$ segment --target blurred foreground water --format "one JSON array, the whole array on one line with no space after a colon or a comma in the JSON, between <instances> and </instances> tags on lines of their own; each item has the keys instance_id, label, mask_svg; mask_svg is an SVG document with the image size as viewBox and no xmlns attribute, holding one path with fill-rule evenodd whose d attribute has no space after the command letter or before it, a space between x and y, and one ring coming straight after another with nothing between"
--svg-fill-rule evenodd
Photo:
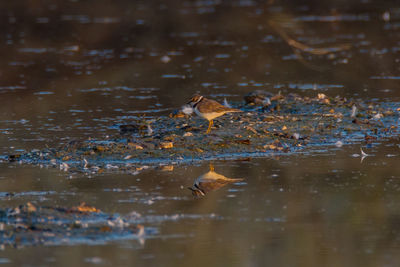
<instances>
[{"instance_id":1,"label":"blurred foreground water","mask_svg":"<svg viewBox=\"0 0 400 267\"><path fill-rule=\"evenodd\" d=\"M197 91L215 100L242 101L243 95L257 89L283 94L294 93L311 96L321 93L365 100L399 102L400 11L396 1L279 1L169 1L165 3L154 1L51 1L27 1L1 2L0 51L3 59L0 63L0 151L2 155L59 146L72 140L101 139L117 132L119 124L125 124L142 117L149 119L169 113L183 104ZM56 168L50 169L13 163L0 165L0 208L11 208L30 202L38 206L76 206L83 201L109 214L139 214L141 224L156 231L142 239L120 239L94 243L82 242L52 246L22 246L17 249L6 245L0 253L0 263L35 266L100 264L109 265L168 265L291 266L296 265L319 266L395 266L399 260L400 238L398 228L400 198L399 194L398 139L369 144L364 150L370 155L361 161L359 144L305 154L240 161L213 161L215 172L226 177L243 179L212 190L200 198L193 197L190 189L197 178L209 171L209 163L143 171L137 174L76 175L72 177Z\"/></svg>"}]
</instances>

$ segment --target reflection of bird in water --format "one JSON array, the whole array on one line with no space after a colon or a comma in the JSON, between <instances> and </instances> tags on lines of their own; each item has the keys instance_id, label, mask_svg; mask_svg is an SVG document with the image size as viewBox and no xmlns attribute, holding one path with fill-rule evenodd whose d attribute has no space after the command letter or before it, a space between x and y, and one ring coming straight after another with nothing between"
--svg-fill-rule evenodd
<instances>
[{"instance_id":1,"label":"reflection of bird in water","mask_svg":"<svg viewBox=\"0 0 400 267\"><path fill-rule=\"evenodd\" d=\"M192 191L192 195L195 196L199 197L201 196L205 196L208 192L216 190L228 184L236 182L243 181L243 179L239 178L235 179L231 178L228 178L222 175L217 173L214 171L214 167L210 164L210 170L206 173L196 178L192 187L187 187Z\"/></svg>"}]
</instances>

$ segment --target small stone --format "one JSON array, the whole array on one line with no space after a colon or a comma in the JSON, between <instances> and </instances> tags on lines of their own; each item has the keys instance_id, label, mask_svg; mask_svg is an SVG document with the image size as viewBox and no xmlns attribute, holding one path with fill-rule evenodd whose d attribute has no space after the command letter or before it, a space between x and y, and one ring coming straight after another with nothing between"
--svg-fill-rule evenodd
<instances>
[{"instance_id":1,"label":"small stone","mask_svg":"<svg viewBox=\"0 0 400 267\"><path fill-rule=\"evenodd\" d=\"M98 152L101 152L106 150L104 146L96 146L94 150Z\"/></svg>"},{"instance_id":2,"label":"small stone","mask_svg":"<svg viewBox=\"0 0 400 267\"><path fill-rule=\"evenodd\" d=\"M143 150L143 147L141 145L134 143L130 142L129 144L128 142L128 146L135 149L139 150Z\"/></svg>"},{"instance_id":3,"label":"small stone","mask_svg":"<svg viewBox=\"0 0 400 267\"><path fill-rule=\"evenodd\" d=\"M175 109L177 110L173 110L169 115L170 118L182 118L186 116L186 114L180 109Z\"/></svg>"},{"instance_id":4,"label":"small stone","mask_svg":"<svg viewBox=\"0 0 400 267\"><path fill-rule=\"evenodd\" d=\"M167 136L166 135L163 139L163 140L168 141L174 141L176 137L176 135L174 134L171 135Z\"/></svg>"},{"instance_id":5,"label":"small stone","mask_svg":"<svg viewBox=\"0 0 400 267\"><path fill-rule=\"evenodd\" d=\"M378 120L382 118L383 117L382 113L379 112L373 116L374 121L375 120Z\"/></svg>"},{"instance_id":6,"label":"small stone","mask_svg":"<svg viewBox=\"0 0 400 267\"><path fill-rule=\"evenodd\" d=\"M139 125L134 124L131 124L127 125L121 125L119 126L120 130L120 134L122 135L135 133L139 132L139 127L140 129Z\"/></svg>"},{"instance_id":7,"label":"small stone","mask_svg":"<svg viewBox=\"0 0 400 267\"><path fill-rule=\"evenodd\" d=\"M267 144L263 146L265 150L266 149L270 149L273 150L277 148L274 144Z\"/></svg>"},{"instance_id":8,"label":"small stone","mask_svg":"<svg viewBox=\"0 0 400 267\"><path fill-rule=\"evenodd\" d=\"M143 144L147 149L152 150L155 148L155 144L154 144L150 142L147 142Z\"/></svg>"},{"instance_id":9,"label":"small stone","mask_svg":"<svg viewBox=\"0 0 400 267\"><path fill-rule=\"evenodd\" d=\"M172 165L164 165L166 166L161 166L161 170L164 171L173 171L174 170L174 166Z\"/></svg>"},{"instance_id":10,"label":"small stone","mask_svg":"<svg viewBox=\"0 0 400 267\"><path fill-rule=\"evenodd\" d=\"M36 212L37 210L37 208L30 202L29 201L26 205L27 212Z\"/></svg>"},{"instance_id":11,"label":"small stone","mask_svg":"<svg viewBox=\"0 0 400 267\"><path fill-rule=\"evenodd\" d=\"M248 94L244 96L244 100L245 100L247 105L254 105L267 106L271 104L271 99L274 95L272 93L260 90L256 90L256 91L248 93Z\"/></svg>"},{"instance_id":12,"label":"small stone","mask_svg":"<svg viewBox=\"0 0 400 267\"><path fill-rule=\"evenodd\" d=\"M327 98L323 99L322 98L322 103L325 104L330 104L330 100Z\"/></svg>"},{"instance_id":13,"label":"small stone","mask_svg":"<svg viewBox=\"0 0 400 267\"><path fill-rule=\"evenodd\" d=\"M160 146L162 149L166 149L173 148L173 142L160 142Z\"/></svg>"},{"instance_id":14,"label":"small stone","mask_svg":"<svg viewBox=\"0 0 400 267\"><path fill-rule=\"evenodd\" d=\"M187 137L193 136L193 133L189 132L187 132L182 136Z\"/></svg>"}]
</instances>

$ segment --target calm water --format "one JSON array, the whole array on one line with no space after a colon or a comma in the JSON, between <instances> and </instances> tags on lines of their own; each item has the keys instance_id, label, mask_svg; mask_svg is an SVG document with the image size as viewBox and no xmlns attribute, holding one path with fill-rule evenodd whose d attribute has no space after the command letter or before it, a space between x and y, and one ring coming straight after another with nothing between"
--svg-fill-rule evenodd
<instances>
[{"instance_id":1,"label":"calm water","mask_svg":"<svg viewBox=\"0 0 400 267\"><path fill-rule=\"evenodd\" d=\"M17 153L61 145L72 140L83 140L117 134L118 124L125 124L141 116L148 118L167 115L198 91L216 100L242 101L243 95L256 89L313 96L319 93L380 101L400 101L399 85L400 11L395 1L299 1L292 3L285 1L169 1L165 3L154 1L64 1L40 2L19 0L12 3L0 3L1 22L0 49L2 60L0 64L0 154ZM110 214L141 214L140 223L157 231L144 239L106 241L102 244L69 244L57 246L29 246L18 248L4 247L0 254L0 263L18 266L89 265L165 265L266 266L398 266L400 252L400 234L398 230L400 198L400 180L398 139L375 142L364 150L371 155L362 160L353 154L359 153L360 144L305 154L240 161L213 161L216 173L227 177L244 179L207 193L203 198L194 198L189 189L197 178L209 171L209 163L185 165L163 170L146 170L138 174L70 175L55 168L51 169L15 164L0 164L0 208L10 208L29 201L39 206L75 206L83 201Z\"/></svg>"}]
</instances>

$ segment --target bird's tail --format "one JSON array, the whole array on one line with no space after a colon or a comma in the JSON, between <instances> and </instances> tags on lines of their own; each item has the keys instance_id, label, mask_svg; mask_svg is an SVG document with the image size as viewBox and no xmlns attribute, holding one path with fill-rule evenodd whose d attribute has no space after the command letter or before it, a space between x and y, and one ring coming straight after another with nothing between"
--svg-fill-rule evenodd
<instances>
[{"instance_id":1,"label":"bird's tail","mask_svg":"<svg viewBox=\"0 0 400 267\"><path fill-rule=\"evenodd\" d=\"M231 108L226 112L244 112L242 110L233 108Z\"/></svg>"}]
</instances>

